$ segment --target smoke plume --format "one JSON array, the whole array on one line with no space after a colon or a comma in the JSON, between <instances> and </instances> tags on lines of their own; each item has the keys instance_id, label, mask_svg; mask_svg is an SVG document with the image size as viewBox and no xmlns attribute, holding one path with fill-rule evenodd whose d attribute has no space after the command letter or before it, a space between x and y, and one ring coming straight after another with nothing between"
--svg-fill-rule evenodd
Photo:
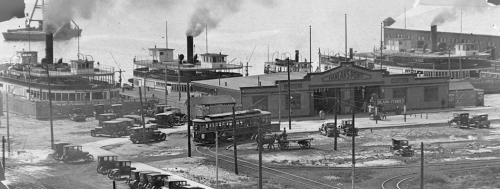
<instances>
[{"instance_id":1,"label":"smoke plume","mask_svg":"<svg viewBox=\"0 0 500 189\"><path fill-rule=\"evenodd\" d=\"M439 25L443 24L448 21L452 21L456 19L458 16L457 17L458 12L455 10L453 9L449 9L442 12L435 16L431 24L432 25Z\"/></svg>"},{"instance_id":2,"label":"smoke plume","mask_svg":"<svg viewBox=\"0 0 500 189\"><path fill-rule=\"evenodd\" d=\"M90 19L92 15L97 7L98 3L104 2L104 0L50 0L46 6L46 10L44 13L44 32L49 33L47 32L55 33L58 29L67 24L73 19L77 18Z\"/></svg>"},{"instance_id":3,"label":"smoke plume","mask_svg":"<svg viewBox=\"0 0 500 189\"><path fill-rule=\"evenodd\" d=\"M25 16L24 12L25 8L25 5L24 0L1 0L0 3L0 22L6 21L9 20L14 17L20 18L24 18Z\"/></svg>"},{"instance_id":4,"label":"smoke plume","mask_svg":"<svg viewBox=\"0 0 500 189\"><path fill-rule=\"evenodd\" d=\"M186 31L186 35L195 37L201 34L206 27L213 29L217 27L224 18L229 16L240 11L242 5L245 0L197 0L197 6L194 12L190 18L190 22ZM252 0L252 1L260 4L263 6L272 7L276 4L274 0Z\"/></svg>"}]
</instances>

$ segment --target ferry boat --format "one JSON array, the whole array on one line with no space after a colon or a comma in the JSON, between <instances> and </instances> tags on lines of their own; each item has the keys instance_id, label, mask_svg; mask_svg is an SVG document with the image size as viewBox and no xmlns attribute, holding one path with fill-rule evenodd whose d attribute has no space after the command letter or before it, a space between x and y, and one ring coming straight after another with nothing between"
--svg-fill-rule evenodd
<instances>
[{"instance_id":1,"label":"ferry boat","mask_svg":"<svg viewBox=\"0 0 500 189\"><path fill-rule=\"evenodd\" d=\"M266 74L270 74L283 72L287 72L289 66L291 72L303 72L307 73L311 72L312 69L311 64L313 62L309 62L306 60L302 62L299 59L300 54L298 50L296 50L295 53L295 58L294 60L286 59L279 59L277 58L273 60L275 61L269 62L265 62L264 65L264 73Z\"/></svg>"},{"instance_id":2,"label":"ferry boat","mask_svg":"<svg viewBox=\"0 0 500 189\"><path fill-rule=\"evenodd\" d=\"M45 34L43 31L44 27L43 19L34 19L34 12L41 12L43 16L44 9L46 5L45 0L36 0L32 13L30 17L26 22L25 28L15 29L8 29L7 32L1 32L5 40L22 41L41 41L45 40ZM76 23L72 20L68 20L65 24L60 27L56 29L56 32L54 32L54 39L59 40L65 40L80 36L82 31ZM38 22L38 27L31 26L32 22Z\"/></svg>"},{"instance_id":3,"label":"ferry boat","mask_svg":"<svg viewBox=\"0 0 500 189\"><path fill-rule=\"evenodd\" d=\"M176 59L174 59L174 49L164 48L148 48L151 56L143 58L134 58L133 85L147 87L151 89L156 89L165 90L166 84L169 91L187 91L187 83L193 81L235 77L242 77L242 72L243 64L239 63L234 64L227 62L227 55L220 53L213 53L197 54L193 56L193 36L187 36L187 56L185 61L182 54Z\"/></svg>"},{"instance_id":4,"label":"ferry boat","mask_svg":"<svg viewBox=\"0 0 500 189\"><path fill-rule=\"evenodd\" d=\"M114 68L94 63L92 56L88 55L79 54L77 59L68 61L61 59L54 61L52 53L52 43L49 43L52 39L51 35L47 35L46 58L39 60L38 51L18 51L9 63L0 64L0 90L3 95L8 94L11 96L11 111L22 114L32 115L36 118L49 118L48 106L49 96L49 88L52 101L55 107L54 112L58 112L54 117L67 117L72 108L82 108L86 112L92 112L92 103L111 104L111 100L119 97L120 90L115 82L114 76L115 72Z\"/></svg>"}]
</instances>

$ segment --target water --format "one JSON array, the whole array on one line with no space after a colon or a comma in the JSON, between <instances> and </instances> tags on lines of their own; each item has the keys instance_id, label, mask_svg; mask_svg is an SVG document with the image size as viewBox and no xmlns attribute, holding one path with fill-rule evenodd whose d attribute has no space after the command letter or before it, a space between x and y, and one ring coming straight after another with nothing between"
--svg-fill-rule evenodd
<instances>
[{"instance_id":1,"label":"water","mask_svg":"<svg viewBox=\"0 0 500 189\"><path fill-rule=\"evenodd\" d=\"M379 45L380 37L380 22L388 17L396 17L403 13L405 5L408 9L414 4L413 0L378 0L374 1L358 0L276 0L272 6L247 0L237 13L227 15L216 28L208 31L208 44L209 52L228 54L228 59L237 62L250 62L249 75L263 74L263 63L268 60L268 46L270 57L287 56L293 56L295 50L300 50L301 57L309 59L309 26L312 26L312 60L317 64L319 47L323 53L344 51L344 13L348 18L348 46L356 51L372 51L373 47ZM195 10L195 0L185 1L167 1L159 6L154 5L159 1L145 1L138 5L128 4L121 1L114 6L103 6L97 9L90 20L78 18L74 19L83 30L80 40L80 53L91 56L102 64L117 67L110 53L113 54L119 67L126 71L124 81L132 76L133 62L134 56L143 57L149 56L146 48L165 47L165 22L168 21L168 38L169 48L174 48L176 54L186 54L186 38L185 34L191 13ZM39 51L39 58L44 57L45 42L16 42L0 41L0 63L9 62L15 51L25 50L29 49ZM54 58L75 59L78 51L78 41L76 38L68 41L55 41L54 46ZM24 26L24 19L14 19L0 23L0 31ZM195 53L205 53L205 31L199 36L195 38ZM26 12L31 12L35 0L26 0Z\"/></svg>"}]
</instances>

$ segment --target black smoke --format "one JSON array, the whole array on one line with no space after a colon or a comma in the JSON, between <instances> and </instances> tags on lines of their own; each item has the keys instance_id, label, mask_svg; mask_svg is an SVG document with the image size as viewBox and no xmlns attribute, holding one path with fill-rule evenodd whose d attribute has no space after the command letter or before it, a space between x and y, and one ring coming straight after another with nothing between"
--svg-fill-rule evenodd
<instances>
[{"instance_id":1,"label":"black smoke","mask_svg":"<svg viewBox=\"0 0 500 189\"><path fill-rule=\"evenodd\" d=\"M500 5L500 0L487 0L488 3L495 5Z\"/></svg>"},{"instance_id":2,"label":"black smoke","mask_svg":"<svg viewBox=\"0 0 500 189\"><path fill-rule=\"evenodd\" d=\"M12 19L13 17L20 18L24 18L25 16L24 9L25 11L25 5L24 0L0 0L0 22L6 21Z\"/></svg>"}]
</instances>

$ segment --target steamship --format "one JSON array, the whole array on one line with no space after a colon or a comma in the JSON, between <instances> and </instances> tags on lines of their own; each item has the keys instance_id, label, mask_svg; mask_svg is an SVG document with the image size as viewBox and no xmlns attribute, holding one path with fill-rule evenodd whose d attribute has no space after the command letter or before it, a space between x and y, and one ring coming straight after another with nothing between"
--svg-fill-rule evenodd
<instances>
[{"instance_id":1,"label":"steamship","mask_svg":"<svg viewBox=\"0 0 500 189\"><path fill-rule=\"evenodd\" d=\"M306 58L302 63L299 58L300 55L299 50L295 50L295 58L294 60L286 59L279 59L277 58L273 60L275 61L269 62L265 62L264 65L264 73L267 74L278 73L283 72L287 72L289 67L291 72L301 72L308 73L312 71L311 64L313 62L308 62Z\"/></svg>"},{"instance_id":2,"label":"steamship","mask_svg":"<svg viewBox=\"0 0 500 189\"><path fill-rule=\"evenodd\" d=\"M220 53L209 53L193 55L193 36L187 36L187 56L185 61L184 59L184 55L179 55L177 59L174 59L174 49L164 48L148 48L151 56L143 58L134 58L133 85L140 86L156 89L165 90L165 88L174 91L187 91L187 83L193 81L235 77L242 77L241 73L243 66L241 63L231 63L227 61L227 55Z\"/></svg>"},{"instance_id":3,"label":"steamship","mask_svg":"<svg viewBox=\"0 0 500 189\"><path fill-rule=\"evenodd\" d=\"M113 67L109 67L97 64L97 66L91 55L78 54L78 59L68 61L61 59L54 61L53 54L53 35L47 33L46 40L46 58L39 59L37 51L17 51L15 57L13 57L9 63L0 64L0 90L4 95L7 93L15 99L12 103L18 103L11 106L11 111L22 114L35 115L36 118L48 118L47 106L49 98L49 88L51 92L52 103L57 105L60 116L66 116L71 109L62 107L69 104L73 106L78 105L82 107L92 101L95 103L107 103L111 98L119 97L119 89L115 84L114 76L115 72ZM93 111L90 106L89 111Z\"/></svg>"},{"instance_id":4,"label":"steamship","mask_svg":"<svg viewBox=\"0 0 500 189\"><path fill-rule=\"evenodd\" d=\"M15 29L8 29L7 32L1 32L5 40L22 41L41 41L45 40L44 26L43 19L34 19L33 17L35 12L42 12L42 18L46 2L45 4L45 0L36 0L32 13L32 14L28 20L26 20L26 24L25 28ZM82 31L76 23L72 20L68 20L67 22L58 28L55 28L54 37L52 38L59 40L66 40L72 38L77 37L81 35ZM33 22L38 22L38 27L32 27L31 24Z\"/></svg>"},{"instance_id":5,"label":"steamship","mask_svg":"<svg viewBox=\"0 0 500 189\"><path fill-rule=\"evenodd\" d=\"M375 62L380 65L382 61L382 66L391 72L398 73L417 73L418 77L449 77L453 79L474 78L479 78L481 72L492 70L492 60L494 56L495 49L493 48L480 52L479 44L468 41L460 41L456 40L456 42L447 44L441 37L438 41L437 25L431 25L431 33L429 37L423 36L417 36L424 39L418 41L418 44L412 44L415 40L411 38L389 38L385 40L385 47L382 52L382 57L379 52L374 51L373 55L377 56ZM426 44L425 39L430 42L430 45Z\"/></svg>"}]
</instances>

